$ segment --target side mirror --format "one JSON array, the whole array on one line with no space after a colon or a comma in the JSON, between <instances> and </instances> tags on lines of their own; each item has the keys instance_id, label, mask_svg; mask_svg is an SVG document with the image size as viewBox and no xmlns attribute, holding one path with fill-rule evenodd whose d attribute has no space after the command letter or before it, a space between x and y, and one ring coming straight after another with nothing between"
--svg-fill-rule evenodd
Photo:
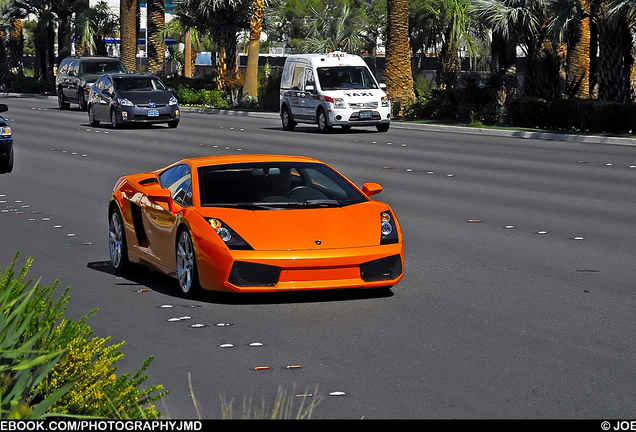
<instances>
[{"instance_id":1,"label":"side mirror","mask_svg":"<svg viewBox=\"0 0 636 432\"><path fill-rule=\"evenodd\" d=\"M166 189L158 188L159 187L155 188L147 194L148 199L152 201L162 202L169 203L171 200L171 196L172 194L170 190Z\"/></svg>"},{"instance_id":2,"label":"side mirror","mask_svg":"<svg viewBox=\"0 0 636 432\"><path fill-rule=\"evenodd\" d=\"M4 112L8 111L8 105L4 104L0 104L0 112Z\"/></svg>"},{"instance_id":3,"label":"side mirror","mask_svg":"<svg viewBox=\"0 0 636 432\"><path fill-rule=\"evenodd\" d=\"M380 89L384 89L382 90L386 89L386 84L384 83L379 83L379 85Z\"/></svg>"},{"instance_id":4,"label":"side mirror","mask_svg":"<svg viewBox=\"0 0 636 432\"><path fill-rule=\"evenodd\" d=\"M378 183L374 183L368 182L370 183L365 183L363 184L363 188L362 190L365 195L370 196L375 195L381 192L382 191L382 187Z\"/></svg>"},{"instance_id":5,"label":"side mirror","mask_svg":"<svg viewBox=\"0 0 636 432\"><path fill-rule=\"evenodd\" d=\"M306 85L305 87L305 91L310 93L314 92L315 88L315 86L311 85Z\"/></svg>"}]
</instances>

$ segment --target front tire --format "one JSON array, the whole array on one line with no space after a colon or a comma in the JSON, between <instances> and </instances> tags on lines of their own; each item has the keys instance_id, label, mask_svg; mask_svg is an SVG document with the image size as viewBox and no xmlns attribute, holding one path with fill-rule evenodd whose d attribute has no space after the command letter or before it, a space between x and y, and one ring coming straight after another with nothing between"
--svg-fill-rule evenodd
<instances>
[{"instance_id":1,"label":"front tire","mask_svg":"<svg viewBox=\"0 0 636 432\"><path fill-rule=\"evenodd\" d=\"M178 121L172 121L168 122L168 127L171 128L177 128L177 127L179 123Z\"/></svg>"},{"instance_id":2,"label":"front tire","mask_svg":"<svg viewBox=\"0 0 636 432\"><path fill-rule=\"evenodd\" d=\"M128 270L130 266L127 249L127 243L125 235L125 231L122 217L119 209L115 207L110 211L109 218L109 251L111 264L117 274L121 274Z\"/></svg>"},{"instance_id":3,"label":"front tire","mask_svg":"<svg viewBox=\"0 0 636 432\"><path fill-rule=\"evenodd\" d=\"M85 97L85 90L80 88L79 91L78 97L78 101L79 107L81 111L86 111L87 109L87 103Z\"/></svg>"},{"instance_id":4,"label":"front tire","mask_svg":"<svg viewBox=\"0 0 636 432\"><path fill-rule=\"evenodd\" d=\"M292 120L291 115L288 108L285 106L282 110L281 115L282 125L284 130L287 131L292 131L295 129L296 123Z\"/></svg>"},{"instance_id":5,"label":"front tire","mask_svg":"<svg viewBox=\"0 0 636 432\"><path fill-rule=\"evenodd\" d=\"M332 126L330 125L329 125L327 117L325 112L324 109L320 108L318 112L317 118L317 122L319 130L322 133L328 133L332 130Z\"/></svg>"},{"instance_id":6,"label":"front tire","mask_svg":"<svg viewBox=\"0 0 636 432\"><path fill-rule=\"evenodd\" d=\"M179 233L176 247L177 269L177 279L182 293L186 298L191 298L197 294L200 289L194 246L188 230L184 228Z\"/></svg>"},{"instance_id":7,"label":"front tire","mask_svg":"<svg viewBox=\"0 0 636 432\"><path fill-rule=\"evenodd\" d=\"M94 109L92 105L90 107L89 105L88 112L89 122L92 127L96 127L99 126L100 122L101 121L95 120L94 115Z\"/></svg>"},{"instance_id":8,"label":"front tire","mask_svg":"<svg viewBox=\"0 0 636 432\"><path fill-rule=\"evenodd\" d=\"M390 123L383 123L381 124L377 124L376 127L377 131L380 132L386 132L388 131L390 127Z\"/></svg>"},{"instance_id":9,"label":"front tire","mask_svg":"<svg viewBox=\"0 0 636 432\"><path fill-rule=\"evenodd\" d=\"M115 109L113 109L112 108L110 117L111 119L111 126L113 129L117 129L119 126L119 122L117 114Z\"/></svg>"}]
</instances>

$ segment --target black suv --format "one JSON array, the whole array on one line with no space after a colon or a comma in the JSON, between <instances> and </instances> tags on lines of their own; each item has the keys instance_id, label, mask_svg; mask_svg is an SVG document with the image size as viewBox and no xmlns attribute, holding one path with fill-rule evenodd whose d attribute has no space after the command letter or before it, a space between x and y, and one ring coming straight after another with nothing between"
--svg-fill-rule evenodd
<instances>
[{"instance_id":1,"label":"black suv","mask_svg":"<svg viewBox=\"0 0 636 432\"><path fill-rule=\"evenodd\" d=\"M87 109L87 104L88 94L93 83L104 73L126 73L126 69L123 63L119 59L110 57L94 57L66 57L60 64L56 76L56 90L58 98L58 105L60 109L68 109L71 101L77 103L80 109L84 111Z\"/></svg>"}]
</instances>

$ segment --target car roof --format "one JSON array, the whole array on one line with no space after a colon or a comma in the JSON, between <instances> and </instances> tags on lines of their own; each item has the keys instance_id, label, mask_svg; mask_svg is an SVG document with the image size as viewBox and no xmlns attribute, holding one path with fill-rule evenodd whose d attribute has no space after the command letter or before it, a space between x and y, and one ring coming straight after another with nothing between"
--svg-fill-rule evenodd
<instances>
[{"instance_id":1,"label":"car roof","mask_svg":"<svg viewBox=\"0 0 636 432\"><path fill-rule=\"evenodd\" d=\"M324 164L324 162L310 157L302 156L280 155L250 154L245 154L239 155L236 154L232 155L210 156L183 159L170 165L166 168L173 166L180 164L187 163L194 168L213 165L221 165L246 163L279 162L307 162ZM156 171L163 171L165 168L163 168Z\"/></svg>"}]
</instances>

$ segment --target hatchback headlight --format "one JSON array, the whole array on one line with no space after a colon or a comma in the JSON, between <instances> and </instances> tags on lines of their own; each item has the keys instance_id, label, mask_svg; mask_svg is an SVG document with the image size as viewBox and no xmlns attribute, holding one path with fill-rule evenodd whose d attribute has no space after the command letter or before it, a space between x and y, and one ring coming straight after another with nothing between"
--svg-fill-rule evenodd
<instances>
[{"instance_id":1,"label":"hatchback headlight","mask_svg":"<svg viewBox=\"0 0 636 432\"><path fill-rule=\"evenodd\" d=\"M253 248L225 223L219 219L213 218L205 218L211 227L226 245L231 249L247 249L251 250Z\"/></svg>"},{"instance_id":2,"label":"hatchback headlight","mask_svg":"<svg viewBox=\"0 0 636 432\"><path fill-rule=\"evenodd\" d=\"M8 126L0 126L0 137L6 138L12 136L12 131L10 127Z\"/></svg>"},{"instance_id":3,"label":"hatchback headlight","mask_svg":"<svg viewBox=\"0 0 636 432\"><path fill-rule=\"evenodd\" d=\"M118 98L117 101L121 106L134 106L134 105L130 100L123 98Z\"/></svg>"},{"instance_id":4,"label":"hatchback headlight","mask_svg":"<svg viewBox=\"0 0 636 432\"><path fill-rule=\"evenodd\" d=\"M173 96L169 99L169 105L177 105L178 103L177 99Z\"/></svg>"}]
</instances>

